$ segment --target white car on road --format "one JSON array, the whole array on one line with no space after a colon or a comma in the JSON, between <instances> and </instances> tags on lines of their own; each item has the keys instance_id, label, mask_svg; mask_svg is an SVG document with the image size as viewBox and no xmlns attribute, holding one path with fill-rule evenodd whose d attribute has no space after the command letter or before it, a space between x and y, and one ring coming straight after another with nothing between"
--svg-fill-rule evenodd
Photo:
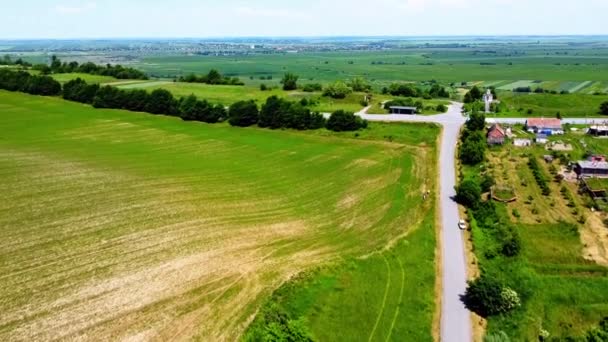
<instances>
[{"instance_id":1,"label":"white car on road","mask_svg":"<svg viewBox=\"0 0 608 342\"><path fill-rule=\"evenodd\" d=\"M458 224L459 229L464 230L467 228L466 223L464 219L461 219Z\"/></svg>"}]
</instances>

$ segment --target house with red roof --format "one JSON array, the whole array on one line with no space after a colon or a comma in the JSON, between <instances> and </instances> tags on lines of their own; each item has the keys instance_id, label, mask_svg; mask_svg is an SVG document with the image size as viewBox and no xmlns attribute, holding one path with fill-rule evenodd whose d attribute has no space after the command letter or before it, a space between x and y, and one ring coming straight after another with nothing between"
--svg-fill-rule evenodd
<instances>
[{"instance_id":1,"label":"house with red roof","mask_svg":"<svg viewBox=\"0 0 608 342\"><path fill-rule=\"evenodd\" d=\"M505 130L498 124L493 124L488 131L487 138L487 143L490 145L500 145L504 144L506 136Z\"/></svg>"},{"instance_id":2,"label":"house with red roof","mask_svg":"<svg viewBox=\"0 0 608 342\"><path fill-rule=\"evenodd\" d=\"M526 122L526 130L531 133L542 134L549 136L554 135L560 135L564 133L561 120L556 118L529 118Z\"/></svg>"}]
</instances>

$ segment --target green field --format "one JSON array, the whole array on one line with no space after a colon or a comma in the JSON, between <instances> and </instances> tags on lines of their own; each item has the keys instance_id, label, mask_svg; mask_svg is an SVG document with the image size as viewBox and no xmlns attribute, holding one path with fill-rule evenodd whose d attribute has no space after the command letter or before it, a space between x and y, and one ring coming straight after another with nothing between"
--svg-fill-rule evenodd
<instances>
[{"instance_id":1,"label":"green field","mask_svg":"<svg viewBox=\"0 0 608 342\"><path fill-rule=\"evenodd\" d=\"M285 71L297 73L305 80L312 80L324 82L362 76L381 84L393 81L418 81L435 79L446 82L454 82L478 80L532 80L608 81L608 74L603 71L608 64L605 50L580 50L579 56L545 56L546 51L531 50L525 55L509 55L510 51L506 51L502 54L480 54L470 49L414 49L399 51L367 52L298 53L288 54L214 57L216 56L174 56L144 57L136 66L150 73L161 76L171 76L191 73L206 73L213 67L228 75L240 77L244 80L270 75L277 81ZM505 49L517 50L521 47L501 47Z\"/></svg>"},{"instance_id":2,"label":"green field","mask_svg":"<svg viewBox=\"0 0 608 342\"><path fill-rule=\"evenodd\" d=\"M353 93L349 95L344 99L333 99L329 97L324 97L321 92L285 91L279 88L275 88L269 91L261 91L258 87L246 86L211 85L196 83L189 83L162 81L148 81L144 82L124 83L118 83L117 86L122 89L130 89L139 88L150 90L162 88L168 90L177 97L184 97L193 94L201 99L205 99L213 103L220 103L228 106L238 101L247 100L254 100L260 105L264 103L268 97L275 95L293 101L298 101L304 98L313 99L319 103L310 107L312 111L326 112L332 112L340 109L354 112L358 112L364 108L361 102L364 99L365 93ZM379 108L380 102L392 98L384 95L375 95L373 99L373 104Z\"/></svg>"},{"instance_id":3,"label":"green field","mask_svg":"<svg viewBox=\"0 0 608 342\"><path fill-rule=\"evenodd\" d=\"M499 113L498 116L511 117L525 117L536 116L555 117L558 112L564 117L596 117L600 116L599 111L601 103L608 101L608 95L566 94L560 94L556 95L552 94L521 93L503 92L498 92L499 100L507 106L508 111ZM527 113L530 108L534 112L531 114Z\"/></svg>"},{"instance_id":4,"label":"green field","mask_svg":"<svg viewBox=\"0 0 608 342\"><path fill-rule=\"evenodd\" d=\"M118 80L114 77L79 73L63 73L61 74L52 74L51 76L55 79L61 83L65 83L76 78L80 78L84 80L88 83L99 84L115 82Z\"/></svg>"},{"instance_id":5,"label":"green field","mask_svg":"<svg viewBox=\"0 0 608 342\"><path fill-rule=\"evenodd\" d=\"M340 265L340 260L352 260L365 274L339 266L335 276L363 279L374 269L378 277L374 284L343 284L347 293L368 293L371 303L364 297L351 296L348 307L336 305L341 295L333 290L314 301L345 318L366 311L369 305L386 309L358 319L379 317L377 339L385 339L384 329L390 326L393 340L430 339L434 292L435 215L432 200L421 206L421 193L426 189L435 190L437 126L374 124L357 134L336 134L323 130L302 133L183 122L175 118L114 110L100 110L62 100L0 91L0 171L4 184L0 206L0 230L3 236L0 252L0 340L97 339L164 339L237 340L259 308L277 287L298 273L327 264ZM310 321L313 333L323 325L341 325L345 320L330 314L321 322ZM366 340L371 322L355 327ZM365 259L357 259L389 245L384 253ZM391 295L381 306L375 301L386 297L386 288ZM403 294L400 301L391 297L395 292Z\"/></svg>"}]
</instances>

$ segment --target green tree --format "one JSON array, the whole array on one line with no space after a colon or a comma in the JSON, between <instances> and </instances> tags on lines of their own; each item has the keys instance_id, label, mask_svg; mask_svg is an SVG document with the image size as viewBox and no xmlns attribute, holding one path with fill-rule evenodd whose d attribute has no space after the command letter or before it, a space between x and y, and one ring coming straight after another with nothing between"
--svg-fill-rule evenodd
<instances>
[{"instance_id":1,"label":"green tree","mask_svg":"<svg viewBox=\"0 0 608 342\"><path fill-rule=\"evenodd\" d=\"M485 152L487 148L485 137L481 131L472 131L466 130L463 134L463 140L461 144L459 153L459 157L463 164L468 165L476 165L480 163L484 160L485 156Z\"/></svg>"},{"instance_id":2,"label":"green tree","mask_svg":"<svg viewBox=\"0 0 608 342\"><path fill-rule=\"evenodd\" d=\"M214 69L211 69L208 73L205 78L206 79L206 83L211 84L222 84L223 82L223 77L218 70Z\"/></svg>"},{"instance_id":3,"label":"green tree","mask_svg":"<svg viewBox=\"0 0 608 342\"><path fill-rule=\"evenodd\" d=\"M469 103L481 100L483 96L483 95L480 89L476 86L474 86L465 96L464 101L465 103Z\"/></svg>"},{"instance_id":4,"label":"green tree","mask_svg":"<svg viewBox=\"0 0 608 342\"><path fill-rule=\"evenodd\" d=\"M456 197L455 199L458 203L470 208L476 208L481 200L481 188L478 182L472 179L465 179L461 184L456 187Z\"/></svg>"},{"instance_id":5,"label":"green tree","mask_svg":"<svg viewBox=\"0 0 608 342\"><path fill-rule=\"evenodd\" d=\"M494 178L491 174L487 173L482 176L480 185L483 193L488 192L492 189L491 188L496 184L496 182Z\"/></svg>"},{"instance_id":6,"label":"green tree","mask_svg":"<svg viewBox=\"0 0 608 342\"><path fill-rule=\"evenodd\" d=\"M513 290L504 286L495 278L482 275L481 277L469 282L465 295L465 303L467 308L483 317L487 317L508 312L521 305L518 294Z\"/></svg>"},{"instance_id":7,"label":"green tree","mask_svg":"<svg viewBox=\"0 0 608 342\"><path fill-rule=\"evenodd\" d=\"M444 104L439 104L438 106L437 104L436 111L440 113L444 113L447 112L448 109L447 106L443 105Z\"/></svg>"},{"instance_id":8,"label":"green tree","mask_svg":"<svg viewBox=\"0 0 608 342\"><path fill-rule=\"evenodd\" d=\"M486 122L485 124L486 119L485 114L474 111L470 114L469 118L466 123L466 126L468 130L473 131L481 131L485 129L486 127Z\"/></svg>"},{"instance_id":9,"label":"green tree","mask_svg":"<svg viewBox=\"0 0 608 342\"><path fill-rule=\"evenodd\" d=\"M600 113L603 115L608 115L608 101L604 102L603 102L600 107Z\"/></svg>"},{"instance_id":10,"label":"green tree","mask_svg":"<svg viewBox=\"0 0 608 342\"><path fill-rule=\"evenodd\" d=\"M228 116L228 120L231 126L247 127L258 123L259 111L257 106L253 100L247 101L240 101L233 104L229 109Z\"/></svg>"},{"instance_id":11,"label":"green tree","mask_svg":"<svg viewBox=\"0 0 608 342\"><path fill-rule=\"evenodd\" d=\"M154 89L150 94L147 105L145 111L154 114L158 114L173 115L177 113L176 106L176 102L172 94L168 90L164 89Z\"/></svg>"},{"instance_id":12,"label":"green tree","mask_svg":"<svg viewBox=\"0 0 608 342\"><path fill-rule=\"evenodd\" d=\"M280 82L283 86L283 90L289 91L292 90L296 90L297 88L297 82L299 78L298 76L292 73L285 73L281 81Z\"/></svg>"},{"instance_id":13,"label":"green tree","mask_svg":"<svg viewBox=\"0 0 608 342\"><path fill-rule=\"evenodd\" d=\"M366 80L361 77L356 77L351 80L347 84L353 91L358 92L366 92L370 90L371 86Z\"/></svg>"},{"instance_id":14,"label":"green tree","mask_svg":"<svg viewBox=\"0 0 608 342\"><path fill-rule=\"evenodd\" d=\"M343 110L338 110L331 114L331 115L327 122L326 127L327 129L338 132L343 131L355 131L361 128L367 127L367 122L359 117L354 115L352 112L347 112Z\"/></svg>"}]
</instances>

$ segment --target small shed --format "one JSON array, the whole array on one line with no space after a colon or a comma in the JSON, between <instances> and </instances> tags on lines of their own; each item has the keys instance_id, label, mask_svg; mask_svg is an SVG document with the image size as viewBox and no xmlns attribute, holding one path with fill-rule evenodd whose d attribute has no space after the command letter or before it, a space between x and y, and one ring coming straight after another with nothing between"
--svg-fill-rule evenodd
<instances>
[{"instance_id":1,"label":"small shed","mask_svg":"<svg viewBox=\"0 0 608 342\"><path fill-rule=\"evenodd\" d=\"M487 143L490 145L500 145L504 144L506 136L506 134L503 128L498 124L493 124L490 128L487 135Z\"/></svg>"},{"instance_id":2,"label":"small shed","mask_svg":"<svg viewBox=\"0 0 608 342\"><path fill-rule=\"evenodd\" d=\"M417 113L417 109L416 107L404 106L391 106L389 107L391 115L392 114L415 115Z\"/></svg>"},{"instance_id":3,"label":"small shed","mask_svg":"<svg viewBox=\"0 0 608 342\"><path fill-rule=\"evenodd\" d=\"M536 134L535 141L536 144L543 144L543 145L548 143L548 136L544 134Z\"/></svg>"},{"instance_id":4,"label":"small shed","mask_svg":"<svg viewBox=\"0 0 608 342\"><path fill-rule=\"evenodd\" d=\"M517 147L527 147L532 145L532 141L531 139L517 138L513 140L513 145Z\"/></svg>"}]
</instances>

